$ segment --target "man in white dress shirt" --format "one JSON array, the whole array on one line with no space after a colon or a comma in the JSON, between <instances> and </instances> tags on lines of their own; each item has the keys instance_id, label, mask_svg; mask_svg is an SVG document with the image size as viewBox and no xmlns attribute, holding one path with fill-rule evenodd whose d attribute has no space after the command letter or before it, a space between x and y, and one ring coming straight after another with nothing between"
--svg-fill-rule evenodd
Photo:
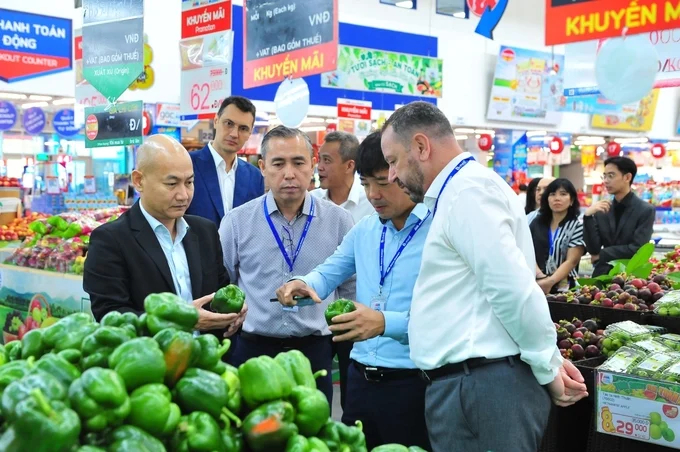
<instances>
[{"instance_id":1,"label":"man in white dress shirt","mask_svg":"<svg viewBox=\"0 0 680 452\"><path fill-rule=\"evenodd\" d=\"M535 281L535 261L532 239L523 209L513 191L498 175L478 163L458 146L449 121L435 105L424 102L415 102L398 109L383 127L382 150L390 168L390 181L397 181L415 202L426 202L434 216L424 247L420 273L415 285L409 327L411 357L429 383L426 393L426 418L433 452L534 451L538 449L548 420L551 399L558 405L569 405L588 395L582 376L569 361L563 361L556 346L556 334L543 293Z\"/></svg>"}]
</instances>

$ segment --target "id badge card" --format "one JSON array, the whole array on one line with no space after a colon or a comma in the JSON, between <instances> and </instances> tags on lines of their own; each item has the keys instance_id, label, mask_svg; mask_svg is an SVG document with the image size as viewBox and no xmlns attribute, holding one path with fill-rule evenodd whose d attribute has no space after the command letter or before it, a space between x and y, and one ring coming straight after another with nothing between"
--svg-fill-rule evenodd
<instances>
[{"instance_id":1,"label":"id badge card","mask_svg":"<svg viewBox=\"0 0 680 452\"><path fill-rule=\"evenodd\" d=\"M375 310L381 312L385 311L386 304L386 300L384 296L380 294L375 296L371 299L371 302L370 307Z\"/></svg>"}]
</instances>

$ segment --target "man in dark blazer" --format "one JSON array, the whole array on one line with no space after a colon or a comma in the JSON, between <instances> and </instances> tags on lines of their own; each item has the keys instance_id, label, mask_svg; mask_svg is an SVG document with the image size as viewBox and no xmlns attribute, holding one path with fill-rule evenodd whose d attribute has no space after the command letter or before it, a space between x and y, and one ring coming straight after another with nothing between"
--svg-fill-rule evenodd
<instances>
[{"instance_id":1,"label":"man in dark blazer","mask_svg":"<svg viewBox=\"0 0 680 452\"><path fill-rule=\"evenodd\" d=\"M237 157L237 152L241 150L251 135L254 126L256 111L255 107L247 98L232 95L224 100L214 119L215 135L214 140L210 142L201 150L190 153L193 164L195 177L195 191L193 200L186 213L209 219L218 227L226 212L264 194L264 179L259 169Z\"/></svg>"},{"instance_id":2,"label":"man in dark blazer","mask_svg":"<svg viewBox=\"0 0 680 452\"><path fill-rule=\"evenodd\" d=\"M586 210L584 218L584 240L594 266L593 277L608 274L612 267L609 263L614 260L631 258L639 248L650 241L656 214L653 206L641 200L630 188L637 171L636 163L627 157L614 157L605 161L604 183L609 195L613 195L614 200L604 199L594 204Z\"/></svg>"},{"instance_id":3,"label":"man in dark blazer","mask_svg":"<svg viewBox=\"0 0 680 452\"><path fill-rule=\"evenodd\" d=\"M226 315L210 312L202 307L212 300L215 291L229 283L216 226L206 219L184 214L193 196L193 169L188 153L175 139L157 134L148 138L137 152L137 167L132 174L133 184L140 194L140 200L127 212L115 221L96 228L92 233L84 271L83 288L90 296L93 314L98 321L110 311L144 313L143 301L151 293L175 292L187 303L193 303L200 312L196 330L214 332L219 329L225 336L236 332L244 319L247 307L239 314Z\"/></svg>"}]
</instances>

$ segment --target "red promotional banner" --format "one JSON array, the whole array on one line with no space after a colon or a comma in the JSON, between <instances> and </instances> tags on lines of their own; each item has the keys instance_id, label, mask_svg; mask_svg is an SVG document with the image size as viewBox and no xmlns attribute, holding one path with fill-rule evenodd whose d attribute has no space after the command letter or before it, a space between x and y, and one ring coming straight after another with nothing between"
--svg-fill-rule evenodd
<instances>
[{"instance_id":1,"label":"red promotional banner","mask_svg":"<svg viewBox=\"0 0 680 452\"><path fill-rule=\"evenodd\" d=\"M356 119L363 120L371 120L371 115L372 103L352 100L338 99L337 109L338 107L338 118Z\"/></svg>"},{"instance_id":2,"label":"red promotional banner","mask_svg":"<svg viewBox=\"0 0 680 452\"><path fill-rule=\"evenodd\" d=\"M183 10L182 14L181 37L182 39L205 35L206 34L226 31L231 29L232 25L232 7L231 0L227 0L189 9Z\"/></svg>"},{"instance_id":3,"label":"red promotional banner","mask_svg":"<svg viewBox=\"0 0 680 452\"><path fill-rule=\"evenodd\" d=\"M546 14L545 41L546 45L556 45L591 40L623 36L625 30L628 35L643 33L659 30L677 28L680 23L680 0L641 0L630 2L619 0L546 0Z\"/></svg>"},{"instance_id":4,"label":"red promotional banner","mask_svg":"<svg viewBox=\"0 0 680 452\"><path fill-rule=\"evenodd\" d=\"M338 25L338 0L244 0L243 14L244 28L244 68L243 83L245 89L281 82L288 77L297 78L332 71L337 68L338 43L339 30Z\"/></svg>"},{"instance_id":5,"label":"red promotional banner","mask_svg":"<svg viewBox=\"0 0 680 452\"><path fill-rule=\"evenodd\" d=\"M75 60L82 60L82 53L83 55L82 46L82 35L80 36L76 36L75 39Z\"/></svg>"}]
</instances>

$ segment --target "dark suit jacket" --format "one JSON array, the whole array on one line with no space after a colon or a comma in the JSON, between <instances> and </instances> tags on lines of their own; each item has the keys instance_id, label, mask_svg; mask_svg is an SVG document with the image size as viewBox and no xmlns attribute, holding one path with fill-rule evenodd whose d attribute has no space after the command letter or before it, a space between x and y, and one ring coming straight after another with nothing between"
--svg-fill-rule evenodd
<instances>
[{"instance_id":1,"label":"dark suit jacket","mask_svg":"<svg viewBox=\"0 0 680 452\"><path fill-rule=\"evenodd\" d=\"M84 290L90 295L93 314L98 322L109 311L133 312L139 315L144 312L143 302L146 296L152 293L175 292L172 275L164 253L151 227L141 211L139 204L135 203L130 210L114 221L100 226L92 232L84 270L83 283ZM223 256L217 229L211 222L202 218L186 215L185 219L190 227L183 241L189 267L193 298L197 299L210 294L230 283L223 262Z\"/></svg>"},{"instance_id":2,"label":"dark suit jacket","mask_svg":"<svg viewBox=\"0 0 680 452\"><path fill-rule=\"evenodd\" d=\"M215 162L207 144L202 150L190 152L195 175L193 200L186 214L199 216L210 220L219 228L220 223L225 214ZM239 158L235 178L235 187L233 201L233 208L237 207L264 194L264 179L259 169Z\"/></svg>"},{"instance_id":3,"label":"dark suit jacket","mask_svg":"<svg viewBox=\"0 0 680 452\"><path fill-rule=\"evenodd\" d=\"M631 258L641 246L649 242L652 235L656 212L654 207L638 198L632 191L621 202L625 207L617 227L614 206L606 213L599 212L593 216L584 216L584 238L587 250L592 255L599 255L599 261L595 264L593 276L607 274L612 267L608 263L613 260Z\"/></svg>"}]
</instances>

